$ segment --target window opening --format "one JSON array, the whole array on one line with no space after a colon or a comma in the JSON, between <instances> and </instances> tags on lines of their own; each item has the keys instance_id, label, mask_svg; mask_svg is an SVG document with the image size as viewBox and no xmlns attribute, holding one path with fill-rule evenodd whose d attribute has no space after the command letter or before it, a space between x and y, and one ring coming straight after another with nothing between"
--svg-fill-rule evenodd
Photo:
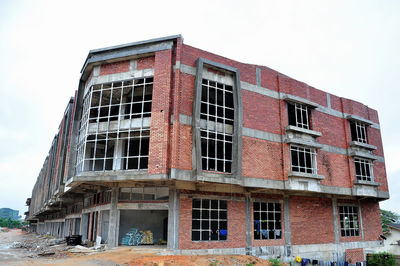
<instances>
[{"instance_id":1,"label":"window opening","mask_svg":"<svg viewBox=\"0 0 400 266\"><path fill-rule=\"evenodd\" d=\"M151 117L151 111L153 84L153 77L136 79L93 85L85 97L83 103L82 116L79 130L77 164L76 173L85 171L130 170L136 170L147 169L148 164L149 146L149 121L144 125L146 119Z\"/></svg>"},{"instance_id":2,"label":"window opening","mask_svg":"<svg viewBox=\"0 0 400 266\"><path fill-rule=\"evenodd\" d=\"M282 239L281 211L281 203L261 202L253 202L254 236L254 240L269 239Z\"/></svg>"},{"instance_id":3,"label":"window opening","mask_svg":"<svg viewBox=\"0 0 400 266\"><path fill-rule=\"evenodd\" d=\"M361 123L356 121L350 121L350 125L352 141L355 141L363 143L367 143L367 137L366 128L367 128L366 124Z\"/></svg>"},{"instance_id":4,"label":"window opening","mask_svg":"<svg viewBox=\"0 0 400 266\"><path fill-rule=\"evenodd\" d=\"M291 125L302 128L306 129L310 129L310 109L307 105L296 103L288 103L288 115L289 125Z\"/></svg>"},{"instance_id":5,"label":"window opening","mask_svg":"<svg viewBox=\"0 0 400 266\"><path fill-rule=\"evenodd\" d=\"M358 208L354 206L339 206L340 215L341 235L342 236L359 236L358 212Z\"/></svg>"},{"instance_id":6,"label":"window opening","mask_svg":"<svg viewBox=\"0 0 400 266\"><path fill-rule=\"evenodd\" d=\"M291 168L293 172L297 172L313 174L317 174L316 159L316 154L315 149L292 145L290 146L291 154Z\"/></svg>"},{"instance_id":7,"label":"window opening","mask_svg":"<svg viewBox=\"0 0 400 266\"><path fill-rule=\"evenodd\" d=\"M355 158L354 161L355 165L356 177L358 180L368 181L372 181L372 175L373 177L372 170L372 161L367 159Z\"/></svg>"},{"instance_id":8,"label":"window opening","mask_svg":"<svg viewBox=\"0 0 400 266\"><path fill-rule=\"evenodd\" d=\"M204 170L230 173L232 170L232 145L234 118L234 111L233 90L232 86L217 82L203 79L202 84L200 113L201 125L200 133L201 145L202 169Z\"/></svg>"},{"instance_id":9,"label":"window opening","mask_svg":"<svg viewBox=\"0 0 400 266\"><path fill-rule=\"evenodd\" d=\"M210 241L227 240L227 200L195 199L193 199L192 204L192 241Z\"/></svg>"},{"instance_id":10,"label":"window opening","mask_svg":"<svg viewBox=\"0 0 400 266\"><path fill-rule=\"evenodd\" d=\"M119 194L119 200L122 201L127 201L148 200L168 200L169 196L169 188L167 187L140 187L138 188L121 188Z\"/></svg>"}]
</instances>

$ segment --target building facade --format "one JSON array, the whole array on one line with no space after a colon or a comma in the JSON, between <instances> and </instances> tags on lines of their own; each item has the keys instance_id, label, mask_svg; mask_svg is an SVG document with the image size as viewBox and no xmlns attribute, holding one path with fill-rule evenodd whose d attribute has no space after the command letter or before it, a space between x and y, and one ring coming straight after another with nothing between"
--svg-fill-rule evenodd
<instances>
[{"instance_id":1,"label":"building facade","mask_svg":"<svg viewBox=\"0 0 400 266\"><path fill-rule=\"evenodd\" d=\"M68 104L61 123L33 190L27 218L38 233L50 233L59 237L78 234L91 241L100 240L110 246L118 246L130 228L152 231L155 240L167 240L168 249L177 254L222 253L247 254L292 260L296 256L328 260L350 258L354 261L364 260L367 251L382 245L379 237L381 233L379 201L389 198L379 121L376 111L360 103L324 92L266 67L238 62L184 44L181 35L91 50L83 66L78 90Z\"/></svg>"}]
</instances>

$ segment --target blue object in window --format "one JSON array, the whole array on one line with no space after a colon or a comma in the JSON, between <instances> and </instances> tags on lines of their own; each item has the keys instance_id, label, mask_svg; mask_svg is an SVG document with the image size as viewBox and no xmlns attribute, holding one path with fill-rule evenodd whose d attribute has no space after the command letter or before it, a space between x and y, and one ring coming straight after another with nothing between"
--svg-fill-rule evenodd
<instances>
[{"instance_id":1,"label":"blue object in window","mask_svg":"<svg viewBox=\"0 0 400 266\"><path fill-rule=\"evenodd\" d=\"M260 221L259 220L255 220L254 222L256 227L256 231L259 232L260 232Z\"/></svg>"},{"instance_id":2,"label":"blue object in window","mask_svg":"<svg viewBox=\"0 0 400 266\"><path fill-rule=\"evenodd\" d=\"M220 236L226 236L227 234L227 230L219 230L220 234Z\"/></svg>"}]
</instances>

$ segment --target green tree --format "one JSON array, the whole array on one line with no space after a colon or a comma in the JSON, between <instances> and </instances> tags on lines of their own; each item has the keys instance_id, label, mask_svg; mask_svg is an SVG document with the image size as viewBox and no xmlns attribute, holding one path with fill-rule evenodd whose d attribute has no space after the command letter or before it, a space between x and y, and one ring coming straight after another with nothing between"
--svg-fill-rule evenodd
<instances>
[{"instance_id":1,"label":"green tree","mask_svg":"<svg viewBox=\"0 0 400 266\"><path fill-rule=\"evenodd\" d=\"M381 219L382 229L384 233L388 231L388 224L400 222L400 215L391 211L389 211L381 209L380 211L381 217Z\"/></svg>"}]
</instances>

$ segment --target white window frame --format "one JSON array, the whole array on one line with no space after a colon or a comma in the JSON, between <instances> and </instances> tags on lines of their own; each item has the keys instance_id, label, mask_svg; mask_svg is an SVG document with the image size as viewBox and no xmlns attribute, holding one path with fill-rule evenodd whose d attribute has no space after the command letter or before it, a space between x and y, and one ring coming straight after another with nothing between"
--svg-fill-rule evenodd
<instances>
[{"instance_id":1,"label":"white window frame","mask_svg":"<svg viewBox=\"0 0 400 266\"><path fill-rule=\"evenodd\" d=\"M348 237L359 236L360 234L360 227L359 210L358 206L348 205L340 205L339 208L339 219L341 235L343 237ZM353 226L350 225L353 224Z\"/></svg>"},{"instance_id":2,"label":"white window frame","mask_svg":"<svg viewBox=\"0 0 400 266\"><path fill-rule=\"evenodd\" d=\"M372 160L358 157L355 157L354 160L355 173L357 180L364 181L368 181L372 182L373 180L373 164ZM359 167L359 173L361 174L357 174L357 170ZM369 175L367 174L369 171Z\"/></svg>"},{"instance_id":3,"label":"white window frame","mask_svg":"<svg viewBox=\"0 0 400 266\"><path fill-rule=\"evenodd\" d=\"M350 120L350 125L351 137L353 141L356 141L362 143L368 144L367 133L367 129L368 125L367 124L352 120ZM355 127L354 130L355 133L354 134L352 128Z\"/></svg>"},{"instance_id":4,"label":"white window frame","mask_svg":"<svg viewBox=\"0 0 400 266\"><path fill-rule=\"evenodd\" d=\"M211 199L207 199L197 198L192 200L192 241L226 241L228 238L228 200ZM212 239L212 223L217 224L218 228L214 235L214 237L216 233L217 239ZM218 206L215 208L212 207L212 201L218 201ZM194 232L199 232L199 239L194 239ZM195 201L200 201L200 207L194 207ZM222 237L220 230L226 230L226 236ZM194 212L199 212L199 218L194 218ZM194 223L199 223L199 228L195 228ZM225 223L226 228L221 228L221 223ZM225 211L225 218L221 218L221 214ZM225 209L221 207L223 201L226 207ZM212 218L214 213L217 213L217 218ZM204 231L207 235L208 233L208 238L202 235ZM208 208L205 206L208 201Z\"/></svg>"},{"instance_id":5,"label":"white window frame","mask_svg":"<svg viewBox=\"0 0 400 266\"><path fill-rule=\"evenodd\" d=\"M288 102L288 115L290 111L290 108L294 108L294 117L295 121L291 121L295 124L291 124L289 120L289 125L291 125L305 129L311 129L311 124L310 126L311 121L310 117L311 113L311 110L309 106L304 104L293 102Z\"/></svg>"},{"instance_id":6,"label":"white window frame","mask_svg":"<svg viewBox=\"0 0 400 266\"><path fill-rule=\"evenodd\" d=\"M291 170L292 172L310 174L316 175L317 174L317 170L316 149L314 148L302 146L295 145L291 144L290 147ZM292 155L292 152L296 152L297 154L298 161L298 165L294 165L294 159ZM305 156L310 156L311 163L311 167L307 167L306 165L307 157ZM300 166L300 159L299 161L300 156L303 156L304 160L304 166ZM293 170L297 168L299 169L295 170Z\"/></svg>"},{"instance_id":7,"label":"white window frame","mask_svg":"<svg viewBox=\"0 0 400 266\"><path fill-rule=\"evenodd\" d=\"M276 202L266 201L267 202L259 201L253 201L253 222L254 226L253 231L253 236L254 240L271 240L282 239L283 230L282 229L282 205L280 202ZM256 219L256 213L258 214L259 219ZM260 231L257 236L256 231ZM255 207L258 203L258 209ZM268 236L264 234L265 230Z\"/></svg>"}]
</instances>

